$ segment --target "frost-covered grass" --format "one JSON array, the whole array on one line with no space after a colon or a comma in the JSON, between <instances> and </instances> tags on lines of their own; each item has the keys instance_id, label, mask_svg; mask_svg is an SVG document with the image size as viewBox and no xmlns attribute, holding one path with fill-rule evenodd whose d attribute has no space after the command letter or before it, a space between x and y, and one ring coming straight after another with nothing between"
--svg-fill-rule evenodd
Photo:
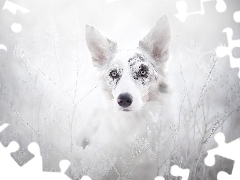
<instances>
[{"instance_id":1,"label":"frost-covered grass","mask_svg":"<svg viewBox=\"0 0 240 180\"><path fill-rule=\"evenodd\" d=\"M154 157L157 162L157 172L162 176L164 171L166 179L174 178L169 174L169 164L191 169L190 179L211 179L214 175L214 169L209 170L203 163L203 159L206 154L206 150L214 146L213 135L219 131L224 132L228 141L239 137L240 128L238 123L240 106L239 107L240 98L239 81L236 70L230 68L228 59L218 59L215 55L214 49L218 43L216 35L219 30L210 28L207 24L212 23L210 18L218 18L211 14L206 15L204 24L198 16L182 25L174 16L175 6L171 2L146 1L116 2L105 4L101 1L91 1L86 2L70 1L40 1L36 4L29 2L27 4L31 14L24 15L19 12L15 17L6 10L1 11L0 21L1 25L0 34L2 43L7 46L8 51L0 50L0 124L7 123L11 125L0 138L1 142L6 145L13 140L20 142L21 150L17 154L13 155L19 164L24 164L30 159L31 155L27 153L27 145L34 140L40 145L43 158L43 169L47 171L59 171L58 163L63 157L73 161L68 174L75 179L84 174L93 174L96 179L105 178L110 170L123 178L131 175L131 171L127 169L130 165L134 167L142 163L136 158L138 153L147 153L151 156L153 154L145 141L134 139L124 151L118 152L117 156L111 157L98 153L97 147L88 147L83 149L75 142L78 126L85 126L87 122L83 118L93 114L92 110L96 104L92 96L99 88L99 82L94 78L98 71L92 67L89 53L86 47L84 32L85 24L91 24L102 30L105 35L119 41L119 47L137 46L139 41L162 14L167 14L172 29L171 58L167 68L174 101L174 106L170 108L175 118L169 127L164 127L159 123L150 131L157 133L155 142L158 150ZM11 32L10 27L15 18L22 24L23 30L18 34ZM115 161L122 161L124 169L120 173L115 165ZM192 23L205 26L205 31L198 31ZM161 134L162 128L168 128L169 134ZM218 166L228 166L223 163ZM210 41L208 37L214 37Z\"/></svg>"}]
</instances>

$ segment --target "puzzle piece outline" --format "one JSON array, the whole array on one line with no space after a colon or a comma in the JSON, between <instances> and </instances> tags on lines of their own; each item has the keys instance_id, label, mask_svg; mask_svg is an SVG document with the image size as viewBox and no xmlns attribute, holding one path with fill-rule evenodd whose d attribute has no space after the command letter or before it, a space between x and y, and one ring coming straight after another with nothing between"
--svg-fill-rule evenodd
<instances>
[{"instance_id":1,"label":"puzzle piece outline","mask_svg":"<svg viewBox=\"0 0 240 180\"><path fill-rule=\"evenodd\" d=\"M217 142L218 146L218 147L212 149L207 151L207 155L204 161L207 166L212 166L215 164L215 160L214 156L217 155L230 159L234 161L234 166L232 170L232 174L230 175L225 172L221 171L218 174L218 180L222 180L226 179L226 177L230 178L232 180L236 180L240 178L240 171L239 173L240 165L240 156L238 155L240 151L240 138L239 138L228 143L225 143L225 136L223 133L219 133L215 135L215 141Z\"/></svg>"},{"instance_id":2,"label":"puzzle piece outline","mask_svg":"<svg viewBox=\"0 0 240 180\"><path fill-rule=\"evenodd\" d=\"M15 141L11 141L7 147L4 147L0 141L0 164L1 170L0 174L2 178L3 177L8 180L13 179L19 178L30 179L35 179L39 180L46 179L50 179L68 180L70 179L65 173L70 165L70 162L67 160L61 160L59 163L60 169L61 169L60 173L44 172L42 170L42 158L40 154L40 148L38 144L34 142L33 142L28 145L28 149L34 156L34 158L26 164L24 166L20 167L11 157L11 153L15 152L16 151L20 148L19 144ZM8 124L4 123L6 124L0 125L0 133L5 130L8 126ZM87 176L83 176L80 180L91 180L91 178ZM11 172L14 171L14 173Z\"/></svg>"},{"instance_id":3,"label":"puzzle piece outline","mask_svg":"<svg viewBox=\"0 0 240 180\"><path fill-rule=\"evenodd\" d=\"M234 56L233 52L234 48L238 48L237 51L239 51L240 45L240 38L238 39L233 39L233 29L230 28L232 27L225 27L222 31L223 35L225 34L227 38L226 47L225 43L221 43L224 45L216 47L215 51L219 58L224 58L222 57L228 56L230 61L230 64L231 68L236 68L240 69L240 57L234 57ZM205 10L204 3L207 2L216 2L215 8L219 13L223 13L226 12L227 8L226 3L224 0L202 0L200 1L201 7L199 11L188 12L188 5L186 1L182 0L181 0L176 3L176 9L178 10L178 14L175 14L175 17L180 21L184 23L187 19L188 18L193 15L203 15L205 14ZM240 23L240 18L237 17L240 15L240 11L237 11L232 14L233 20L234 18L235 23ZM240 78L240 71L239 69L238 75Z\"/></svg>"},{"instance_id":4,"label":"puzzle piece outline","mask_svg":"<svg viewBox=\"0 0 240 180\"><path fill-rule=\"evenodd\" d=\"M215 7L217 11L221 13L225 11L227 7L225 2L223 1L225 0L200 0L200 10L198 11L188 12L188 6L186 1L178 1L176 5L177 11L178 9L178 14L174 14L176 15L174 16L182 22L185 22L188 17L192 15L204 15L205 13L204 3L207 2L212 1L216 1L216 5Z\"/></svg>"},{"instance_id":5,"label":"puzzle piece outline","mask_svg":"<svg viewBox=\"0 0 240 180\"><path fill-rule=\"evenodd\" d=\"M226 33L227 38L227 42L228 46L218 46L216 49L216 53L219 57L223 57L228 56L230 61L230 64L231 68L240 68L240 58L235 58L233 55L233 49L237 47L240 48L240 39L234 40L233 39L233 30L231 28L227 27L221 32ZM240 72L238 73L239 77L240 77Z\"/></svg>"}]
</instances>

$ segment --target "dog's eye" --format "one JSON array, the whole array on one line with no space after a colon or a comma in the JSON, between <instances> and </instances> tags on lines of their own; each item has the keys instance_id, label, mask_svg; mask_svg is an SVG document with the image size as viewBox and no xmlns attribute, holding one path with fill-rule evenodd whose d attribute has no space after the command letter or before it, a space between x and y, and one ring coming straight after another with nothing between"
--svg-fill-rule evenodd
<instances>
[{"instance_id":1,"label":"dog's eye","mask_svg":"<svg viewBox=\"0 0 240 180\"><path fill-rule=\"evenodd\" d=\"M118 74L117 70L112 70L109 75L111 77L114 79L115 79L119 78L119 74Z\"/></svg>"},{"instance_id":2,"label":"dog's eye","mask_svg":"<svg viewBox=\"0 0 240 180\"><path fill-rule=\"evenodd\" d=\"M146 71L142 70L140 72L141 76L145 76L146 75Z\"/></svg>"},{"instance_id":3,"label":"dog's eye","mask_svg":"<svg viewBox=\"0 0 240 180\"><path fill-rule=\"evenodd\" d=\"M139 70L137 74L138 74L139 77L148 77L148 67L145 65L141 65L140 67L139 65Z\"/></svg>"}]
</instances>

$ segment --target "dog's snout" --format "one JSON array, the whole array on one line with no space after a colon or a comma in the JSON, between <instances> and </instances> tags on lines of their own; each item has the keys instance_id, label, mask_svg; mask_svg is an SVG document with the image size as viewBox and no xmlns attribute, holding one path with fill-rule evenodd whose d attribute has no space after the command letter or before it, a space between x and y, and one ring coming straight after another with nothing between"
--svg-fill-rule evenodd
<instances>
[{"instance_id":1,"label":"dog's snout","mask_svg":"<svg viewBox=\"0 0 240 180\"><path fill-rule=\"evenodd\" d=\"M129 107L132 103L132 96L128 93L124 93L119 95L117 100L119 105L124 108Z\"/></svg>"}]
</instances>

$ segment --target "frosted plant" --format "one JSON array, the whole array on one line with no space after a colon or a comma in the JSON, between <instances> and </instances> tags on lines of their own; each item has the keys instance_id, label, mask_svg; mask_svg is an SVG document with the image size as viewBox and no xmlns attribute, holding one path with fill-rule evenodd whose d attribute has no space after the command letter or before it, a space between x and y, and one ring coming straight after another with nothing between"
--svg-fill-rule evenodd
<instances>
[{"instance_id":1,"label":"frosted plant","mask_svg":"<svg viewBox=\"0 0 240 180\"><path fill-rule=\"evenodd\" d=\"M220 131L225 133L227 139L232 140L239 137L240 97L239 80L236 69L230 69L228 58L220 58L215 55L215 48L221 44L227 43L221 30L227 26L235 26L231 21L233 12L239 10L234 4L237 0L227 2L227 11L222 14L218 13L212 6L214 2L204 3L208 10L205 14L197 15L192 14L182 23L175 16L176 11L175 6L176 1L170 2L114 2L108 4L102 1L88 1L84 2L72 1L42 1L28 2L23 0L14 2L31 10L27 15L18 10L14 16L6 8L0 12L0 43L5 45L7 51L0 48L0 125L9 122L10 126L0 135L0 142L6 147L13 140L19 142L20 148L17 152L12 153L12 157L22 166L34 157L26 148L33 140L40 145L44 171L60 171L59 161L63 159L71 160L71 165L66 174L73 179L79 179L84 175L88 175L94 179L111 179L115 176L119 179L131 179L143 170L138 168L148 159L154 166L154 176L165 175L165 179L178 179L171 175L170 170L171 165L177 165L182 168L190 169L189 179L214 179L217 173L216 169L206 167L203 161L207 150L214 146L213 135ZM144 126L145 133L154 137L154 142L149 142L149 139L136 136L130 139L130 143L111 154L103 154L101 145L92 147L87 137L95 128L86 129L86 138L82 144L77 141L79 130L89 124L87 117L93 117L95 127L99 127L98 120L102 118L98 102L98 94L101 90L100 82L97 76L100 72L93 68L85 40L85 24L92 24L102 30L108 35L119 40L119 44L132 45L136 46L139 39L155 22L160 17L159 12L168 16L172 30L171 53L171 58L167 67L170 87L170 95L174 100L171 106L152 106L146 119L151 120L153 125ZM12 31L11 26L15 22L20 23L23 30L18 33ZM165 111L172 115L172 122L166 126ZM227 162L219 165L229 171ZM219 26L209 26L217 21ZM145 154L146 158L140 159L140 155ZM131 7L135 7L133 12ZM223 19L219 23L219 18ZM99 139L103 138L99 134ZM203 27L201 31L199 27Z\"/></svg>"}]
</instances>

